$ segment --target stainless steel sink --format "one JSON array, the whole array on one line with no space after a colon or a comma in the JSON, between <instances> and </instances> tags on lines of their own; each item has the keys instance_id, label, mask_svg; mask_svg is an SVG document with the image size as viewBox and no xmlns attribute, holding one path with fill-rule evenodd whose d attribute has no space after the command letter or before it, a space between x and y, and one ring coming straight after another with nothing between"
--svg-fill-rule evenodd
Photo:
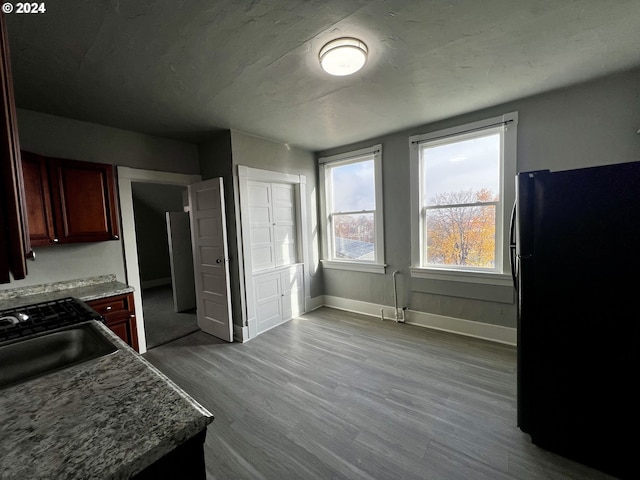
<instances>
[{"instance_id":1,"label":"stainless steel sink","mask_svg":"<svg viewBox=\"0 0 640 480\"><path fill-rule=\"evenodd\" d=\"M91 322L87 322L0 344L0 389L13 385L91 360L117 351L117 347L104 335L100 332L98 327Z\"/></svg>"}]
</instances>

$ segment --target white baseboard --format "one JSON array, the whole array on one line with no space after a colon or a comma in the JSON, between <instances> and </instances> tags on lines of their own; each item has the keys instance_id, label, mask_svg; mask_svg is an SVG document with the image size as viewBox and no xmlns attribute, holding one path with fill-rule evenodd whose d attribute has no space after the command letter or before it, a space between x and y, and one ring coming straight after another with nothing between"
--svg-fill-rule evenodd
<instances>
[{"instance_id":1,"label":"white baseboard","mask_svg":"<svg viewBox=\"0 0 640 480\"><path fill-rule=\"evenodd\" d=\"M248 327L242 327L234 324L233 326L234 332L234 341L240 342L242 343L246 342L249 338L248 329Z\"/></svg>"},{"instance_id":2,"label":"white baseboard","mask_svg":"<svg viewBox=\"0 0 640 480\"><path fill-rule=\"evenodd\" d=\"M171 285L171 277L166 277L164 278L159 278L150 280L142 281L141 282L141 288L143 289L156 287L166 285Z\"/></svg>"},{"instance_id":3,"label":"white baseboard","mask_svg":"<svg viewBox=\"0 0 640 480\"><path fill-rule=\"evenodd\" d=\"M313 297L306 297L305 300L305 312L310 312L324 306L324 297L322 294L321 296Z\"/></svg>"},{"instance_id":4,"label":"white baseboard","mask_svg":"<svg viewBox=\"0 0 640 480\"><path fill-rule=\"evenodd\" d=\"M517 330L513 328L500 326L467 320L411 310L406 310L405 315L405 323L487 340L515 346L517 342ZM322 305L332 308L380 318L382 314L385 320L394 320L394 307L381 305L333 296L323 295L322 300ZM312 300L321 298L317 297Z\"/></svg>"}]
</instances>

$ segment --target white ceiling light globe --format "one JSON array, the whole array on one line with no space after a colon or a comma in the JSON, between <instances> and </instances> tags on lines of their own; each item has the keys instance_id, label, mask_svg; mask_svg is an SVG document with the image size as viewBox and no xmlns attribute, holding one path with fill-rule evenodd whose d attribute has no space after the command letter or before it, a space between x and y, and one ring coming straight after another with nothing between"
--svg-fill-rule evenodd
<instances>
[{"instance_id":1,"label":"white ceiling light globe","mask_svg":"<svg viewBox=\"0 0 640 480\"><path fill-rule=\"evenodd\" d=\"M362 68L366 62L367 58L368 50L365 44L360 40L353 38L340 38L327 43L320 51L319 58L322 69L331 75L342 76L353 74Z\"/></svg>"}]
</instances>

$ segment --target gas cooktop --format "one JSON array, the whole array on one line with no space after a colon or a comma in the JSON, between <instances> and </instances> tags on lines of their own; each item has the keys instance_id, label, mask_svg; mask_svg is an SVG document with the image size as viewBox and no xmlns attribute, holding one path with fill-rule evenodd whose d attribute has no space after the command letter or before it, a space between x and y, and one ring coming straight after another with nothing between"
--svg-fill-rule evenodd
<instances>
[{"instance_id":1,"label":"gas cooktop","mask_svg":"<svg viewBox=\"0 0 640 480\"><path fill-rule=\"evenodd\" d=\"M91 320L105 321L103 317L77 298L71 297L67 297L59 299L4 310L0 310L0 342L83 322Z\"/></svg>"}]
</instances>

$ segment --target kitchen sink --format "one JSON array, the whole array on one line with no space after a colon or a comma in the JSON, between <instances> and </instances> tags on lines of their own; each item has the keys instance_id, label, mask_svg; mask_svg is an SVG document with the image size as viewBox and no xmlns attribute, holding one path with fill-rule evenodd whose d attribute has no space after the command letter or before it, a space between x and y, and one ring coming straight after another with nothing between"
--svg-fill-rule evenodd
<instances>
[{"instance_id":1,"label":"kitchen sink","mask_svg":"<svg viewBox=\"0 0 640 480\"><path fill-rule=\"evenodd\" d=\"M7 342L0 344L0 389L17 384L94 359L116 352L118 348L105 336L93 322L86 322Z\"/></svg>"}]
</instances>

